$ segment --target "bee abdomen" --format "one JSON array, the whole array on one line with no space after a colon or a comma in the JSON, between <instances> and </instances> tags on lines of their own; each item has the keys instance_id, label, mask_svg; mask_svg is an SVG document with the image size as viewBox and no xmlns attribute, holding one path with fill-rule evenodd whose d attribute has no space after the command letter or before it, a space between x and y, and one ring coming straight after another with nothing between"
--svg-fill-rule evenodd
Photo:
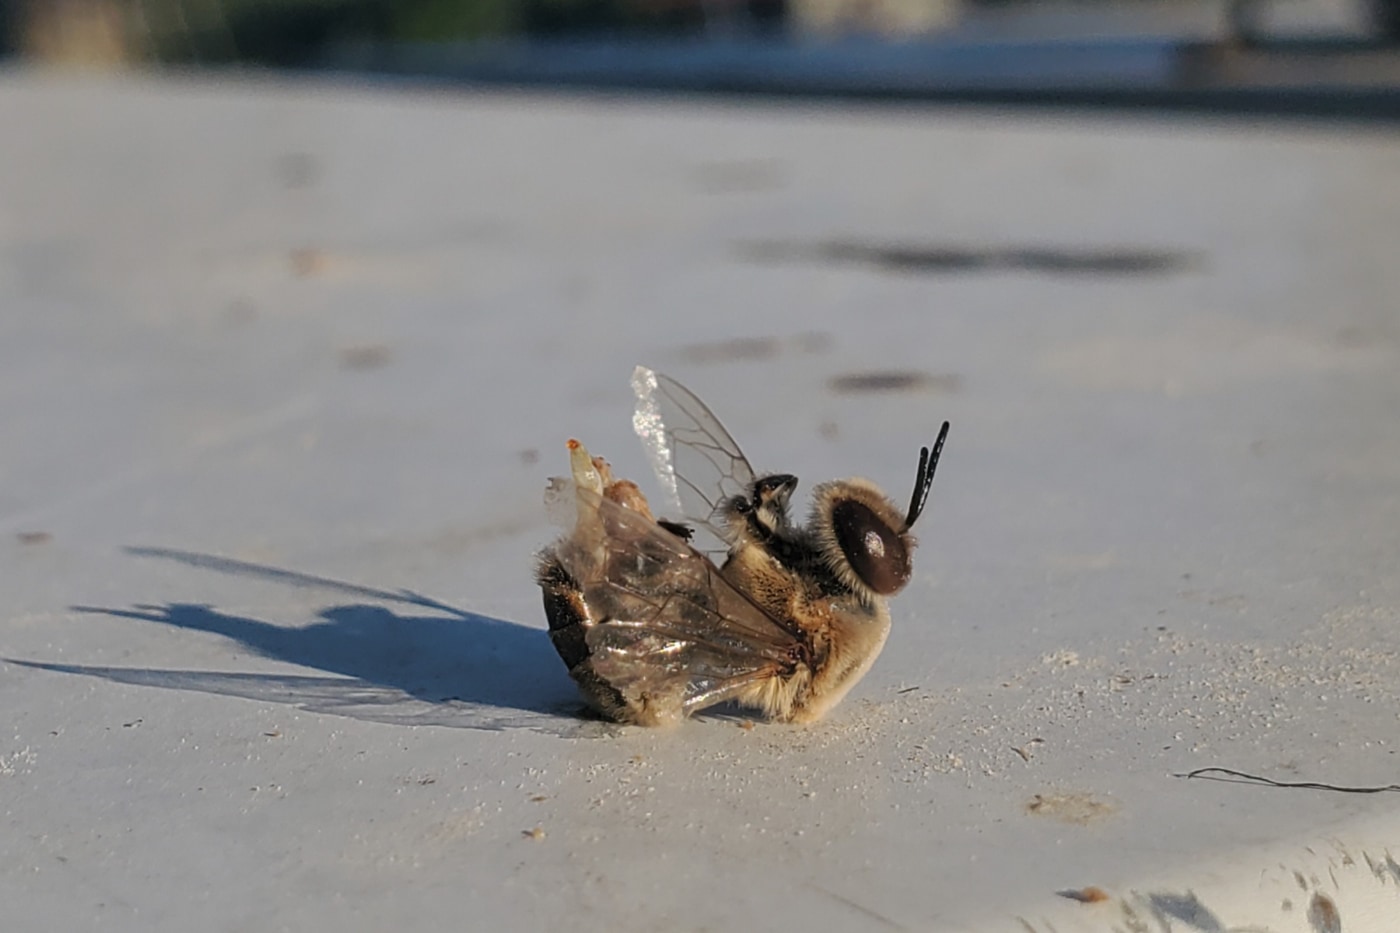
<instances>
[{"instance_id":1,"label":"bee abdomen","mask_svg":"<svg viewBox=\"0 0 1400 933\"><path fill-rule=\"evenodd\" d=\"M585 600L579 585L549 549L541 555L535 578L541 588L545 613L548 622L550 639L587 702L605 717L618 721L627 721L631 718L627 701L617 689L597 675L592 668L591 653L586 640L586 630L597 622Z\"/></svg>"},{"instance_id":2,"label":"bee abdomen","mask_svg":"<svg viewBox=\"0 0 1400 933\"><path fill-rule=\"evenodd\" d=\"M535 576L541 588L545 612L549 627L551 640L567 667L571 670L587 658L589 653L585 638L584 626L591 623L587 606L577 583L551 552L544 552Z\"/></svg>"}]
</instances>

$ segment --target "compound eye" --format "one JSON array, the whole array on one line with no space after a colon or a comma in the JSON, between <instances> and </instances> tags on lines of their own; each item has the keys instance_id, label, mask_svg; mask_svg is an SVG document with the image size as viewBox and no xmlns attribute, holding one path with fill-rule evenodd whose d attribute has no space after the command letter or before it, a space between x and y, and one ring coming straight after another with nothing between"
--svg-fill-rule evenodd
<instances>
[{"instance_id":1,"label":"compound eye","mask_svg":"<svg viewBox=\"0 0 1400 933\"><path fill-rule=\"evenodd\" d=\"M903 588L911 575L909 554L901 536L869 508L855 500L843 500L834 506L832 514L833 530L838 544L854 572L866 586L879 595L890 595Z\"/></svg>"}]
</instances>

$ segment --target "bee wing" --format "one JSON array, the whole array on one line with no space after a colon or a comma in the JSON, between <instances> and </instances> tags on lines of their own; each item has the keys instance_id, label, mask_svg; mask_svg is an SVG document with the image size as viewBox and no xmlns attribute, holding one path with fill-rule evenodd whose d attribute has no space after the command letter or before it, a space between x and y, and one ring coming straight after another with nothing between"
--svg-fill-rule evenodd
<instances>
[{"instance_id":1,"label":"bee wing","mask_svg":"<svg viewBox=\"0 0 1400 933\"><path fill-rule=\"evenodd\" d=\"M717 513L722 503L735 495L747 495L756 475L735 441L705 404L677 381L639 365L634 372L632 382L637 401L633 424L672 508L678 509L681 516L724 542L727 536Z\"/></svg>"},{"instance_id":2,"label":"bee wing","mask_svg":"<svg viewBox=\"0 0 1400 933\"><path fill-rule=\"evenodd\" d=\"M792 672L804 654L800 639L725 580L711 561L679 537L649 519L566 479L553 479L545 496L550 517L572 530L554 546L554 553L577 585L596 622L586 632L593 670L627 698L669 698L688 713L728 700L756 681Z\"/></svg>"}]
</instances>

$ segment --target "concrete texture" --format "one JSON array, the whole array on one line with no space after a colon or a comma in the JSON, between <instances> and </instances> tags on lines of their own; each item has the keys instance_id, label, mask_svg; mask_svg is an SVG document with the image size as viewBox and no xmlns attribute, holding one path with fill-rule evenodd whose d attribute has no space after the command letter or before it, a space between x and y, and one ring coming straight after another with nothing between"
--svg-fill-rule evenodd
<instances>
[{"instance_id":1,"label":"concrete texture","mask_svg":"<svg viewBox=\"0 0 1400 933\"><path fill-rule=\"evenodd\" d=\"M0 894L7 930L508 929L1383 930L1400 909L1400 798L1180 779L1175 772L1220 765L1283 779L1384 786L1400 777L1400 318L1400 141L1393 133L1037 118L938 110L772 109L199 81L58 79L16 72L0 80L0 709ZM545 636L530 555L551 538L540 496L574 435L652 489L630 423L629 373L639 361L677 376L711 404L759 468L795 472L804 482L862 473L904 496L919 445L952 420L911 587L893 603L894 630L883 658L827 723L798 729L712 716L665 733L588 723ZM1091 887L1108 897L1087 905L1057 894Z\"/></svg>"}]
</instances>

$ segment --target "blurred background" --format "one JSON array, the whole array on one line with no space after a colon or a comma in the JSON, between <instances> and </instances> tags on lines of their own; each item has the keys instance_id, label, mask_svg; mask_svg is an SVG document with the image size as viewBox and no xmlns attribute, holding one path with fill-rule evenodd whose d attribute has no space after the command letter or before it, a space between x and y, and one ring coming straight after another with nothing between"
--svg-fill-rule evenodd
<instances>
[{"instance_id":1,"label":"blurred background","mask_svg":"<svg viewBox=\"0 0 1400 933\"><path fill-rule=\"evenodd\" d=\"M730 0L0 0L0 55L84 67L231 65L378 73L460 81L771 93L1127 103L1394 115L1394 87L1400 84L1400 0Z\"/></svg>"}]
</instances>

